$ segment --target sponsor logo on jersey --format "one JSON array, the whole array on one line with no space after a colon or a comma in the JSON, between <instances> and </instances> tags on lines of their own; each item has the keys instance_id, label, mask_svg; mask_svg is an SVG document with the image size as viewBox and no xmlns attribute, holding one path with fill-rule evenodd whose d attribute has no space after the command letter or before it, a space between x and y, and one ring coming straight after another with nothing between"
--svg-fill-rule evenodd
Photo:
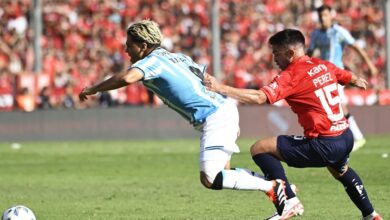
<instances>
[{"instance_id":1,"label":"sponsor logo on jersey","mask_svg":"<svg viewBox=\"0 0 390 220\"><path fill-rule=\"evenodd\" d=\"M320 64L312 68L308 71L307 70L307 74L311 77L323 71L327 71L328 70L325 64Z\"/></svg>"},{"instance_id":2,"label":"sponsor logo on jersey","mask_svg":"<svg viewBox=\"0 0 390 220\"><path fill-rule=\"evenodd\" d=\"M334 124L330 127L330 131L342 131L349 127L349 124L345 121L341 122L343 123L338 124Z\"/></svg>"}]
</instances>

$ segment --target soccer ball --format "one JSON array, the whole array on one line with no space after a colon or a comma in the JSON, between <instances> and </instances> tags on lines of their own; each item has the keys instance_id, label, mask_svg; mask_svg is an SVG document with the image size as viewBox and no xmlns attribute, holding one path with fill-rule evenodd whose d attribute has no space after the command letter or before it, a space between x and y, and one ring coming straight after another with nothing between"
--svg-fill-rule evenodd
<instances>
[{"instance_id":1,"label":"soccer ball","mask_svg":"<svg viewBox=\"0 0 390 220\"><path fill-rule=\"evenodd\" d=\"M4 211L1 220L36 220L36 218L33 212L28 208L22 205L15 205L17 206L13 206Z\"/></svg>"}]
</instances>

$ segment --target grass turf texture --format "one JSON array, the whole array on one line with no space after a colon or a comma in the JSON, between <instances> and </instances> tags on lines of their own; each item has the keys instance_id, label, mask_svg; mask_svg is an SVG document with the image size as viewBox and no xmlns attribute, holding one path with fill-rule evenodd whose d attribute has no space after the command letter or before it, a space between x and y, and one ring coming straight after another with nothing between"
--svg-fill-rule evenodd
<instances>
[{"instance_id":1,"label":"grass turf texture","mask_svg":"<svg viewBox=\"0 0 390 220\"><path fill-rule=\"evenodd\" d=\"M21 149L12 149L10 143L0 143L0 209L4 210L14 204L24 204L32 209L39 220L121 219L263 219L274 212L273 206L263 193L251 191L235 191L229 190L215 191L207 190L200 184L198 175L198 140L148 140L144 141L38 142L21 143ZM341 184L332 178L325 169L303 169L287 168L287 174L291 182L297 184L300 190L298 194L305 206L304 216L294 219L360 219L360 214L346 195ZM384 219L390 219L390 171L390 158L382 158L382 153L390 153L390 137L369 137L366 147L351 154L350 164L361 176L371 200ZM233 156L232 166L243 167L258 171L247 151L254 140L239 140L242 153Z\"/></svg>"}]
</instances>

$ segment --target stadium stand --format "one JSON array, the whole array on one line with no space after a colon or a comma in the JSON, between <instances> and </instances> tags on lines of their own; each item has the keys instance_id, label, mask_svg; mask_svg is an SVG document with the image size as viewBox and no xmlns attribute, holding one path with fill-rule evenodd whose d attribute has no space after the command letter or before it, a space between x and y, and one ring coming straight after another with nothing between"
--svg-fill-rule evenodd
<instances>
[{"instance_id":1,"label":"stadium stand","mask_svg":"<svg viewBox=\"0 0 390 220\"><path fill-rule=\"evenodd\" d=\"M33 35L31 27L30 0L2 0L0 6L0 111L48 109L71 108L79 109L99 106L106 107L120 105L142 105L159 104L158 99L151 96L140 83L115 91L104 93L85 103L80 103L76 96L83 87L123 70L130 65L123 48L126 37L126 27L133 21L150 18L158 22L165 37L162 45L171 51L182 51L192 57L199 63L208 65L210 71L212 66L210 49L211 39L209 9L209 0L162 1L144 0L92 0L88 1L74 0L42 0L43 33L41 42L42 46L42 70L38 73L32 73L34 58L32 45ZM267 83L278 73L272 61L272 55L266 43L267 37L278 30L287 27L300 28L308 39L316 24L317 15L314 9L320 1L305 0L301 1L280 0L248 1L245 4L238 0L220 0L220 13L222 69L225 82L240 88L258 88ZM384 17L381 0L359 0L339 1L327 0L323 3L331 4L337 11L336 20L351 31L353 35L365 49L380 71L379 77L369 78L372 86L367 92L352 90L348 91L349 103L357 105L390 104L390 91L385 89L385 53L384 48L385 40ZM362 70L365 75L368 70L351 50L351 56L346 56L346 62L351 70ZM29 94L28 102L22 98Z\"/></svg>"}]
</instances>

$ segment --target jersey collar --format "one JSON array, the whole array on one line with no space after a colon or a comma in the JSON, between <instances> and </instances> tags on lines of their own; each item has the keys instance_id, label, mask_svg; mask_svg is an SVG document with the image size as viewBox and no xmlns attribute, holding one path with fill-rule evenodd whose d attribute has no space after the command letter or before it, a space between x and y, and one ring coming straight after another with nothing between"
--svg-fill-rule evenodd
<instances>
[{"instance_id":1,"label":"jersey collar","mask_svg":"<svg viewBox=\"0 0 390 220\"><path fill-rule=\"evenodd\" d=\"M310 57L306 55L304 55L296 59L292 62L291 63L290 65L293 64L300 62L304 62L310 59Z\"/></svg>"}]
</instances>

